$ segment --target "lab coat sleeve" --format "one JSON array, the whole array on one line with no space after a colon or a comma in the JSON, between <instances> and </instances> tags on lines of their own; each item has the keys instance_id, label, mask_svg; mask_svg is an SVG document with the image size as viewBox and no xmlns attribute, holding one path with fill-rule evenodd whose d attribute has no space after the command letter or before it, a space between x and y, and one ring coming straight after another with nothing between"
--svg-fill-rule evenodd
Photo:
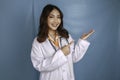
<instances>
[{"instance_id":1,"label":"lab coat sleeve","mask_svg":"<svg viewBox=\"0 0 120 80\"><path fill-rule=\"evenodd\" d=\"M82 59L86 52L90 44L87 40L85 40L79 39L77 43L74 47L73 54L72 52L73 57L73 61L74 63L77 62Z\"/></svg>"},{"instance_id":2,"label":"lab coat sleeve","mask_svg":"<svg viewBox=\"0 0 120 80\"><path fill-rule=\"evenodd\" d=\"M45 71L50 71L54 70L58 68L67 62L67 58L66 57L60 49L56 51L54 55L50 57L45 58L43 54L43 53L42 49L41 44L36 41L34 41L32 46L31 53L31 60L34 68L40 72Z\"/></svg>"}]
</instances>

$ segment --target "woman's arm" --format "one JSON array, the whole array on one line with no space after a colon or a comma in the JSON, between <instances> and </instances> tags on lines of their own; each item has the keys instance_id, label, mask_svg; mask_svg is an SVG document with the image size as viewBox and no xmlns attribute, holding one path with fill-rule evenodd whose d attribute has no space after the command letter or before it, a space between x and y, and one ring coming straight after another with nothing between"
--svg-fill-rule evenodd
<instances>
[{"instance_id":1,"label":"woman's arm","mask_svg":"<svg viewBox=\"0 0 120 80\"><path fill-rule=\"evenodd\" d=\"M53 56L46 58L43 56L43 52L41 46L42 45L37 42L36 43L36 39L33 43L33 44L31 52L31 58L34 68L39 71L50 71L54 70L58 68L67 62L67 59L61 50L62 49L57 50Z\"/></svg>"},{"instance_id":2,"label":"woman's arm","mask_svg":"<svg viewBox=\"0 0 120 80\"><path fill-rule=\"evenodd\" d=\"M77 62L82 59L88 48L90 44L86 39L95 32L93 31L95 30L91 30L87 33L82 35L80 39L78 41L76 45L74 47L74 43L72 47L71 45L72 54L73 56L73 62ZM71 39L72 41L72 36Z\"/></svg>"},{"instance_id":3,"label":"woman's arm","mask_svg":"<svg viewBox=\"0 0 120 80\"><path fill-rule=\"evenodd\" d=\"M74 48L72 55L73 55L73 62L77 62L82 59L86 52L90 44L89 42L85 40L79 39L77 43Z\"/></svg>"}]
</instances>

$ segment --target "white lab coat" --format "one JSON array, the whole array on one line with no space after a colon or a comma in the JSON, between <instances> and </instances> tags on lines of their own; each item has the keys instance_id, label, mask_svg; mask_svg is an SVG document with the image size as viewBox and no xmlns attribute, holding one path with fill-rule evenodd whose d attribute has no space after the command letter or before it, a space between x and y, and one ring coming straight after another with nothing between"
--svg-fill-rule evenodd
<instances>
[{"instance_id":1,"label":"white lab coat","mask_svg":"<svg viewBox=\"0 0 120 80\"><path fill-rule=\"evenodd\" d=\"M37 38L35 38L32 45L31 54L31 60L33 64L33 67L40 72L40 79L38 80L75 80L74 76L73 65L74 62L78 62L84 55L87 50L90 43L89 42L85 40L79 39L75 46L74 47L74 42L72 45L71 43L70 50L70 54L67 56L65 56L61 50L62 49L57 49L55 50L53 46L51 44L49 40L47 38L45 42L39 43L37 40ZM72 38L69 34L69 38L67 43L67 40L65 38L61 38L61 41L60 39L59 43L61 47L68 44L69 41L70 42L74 40Z\"/></svg>"}]
</instances>

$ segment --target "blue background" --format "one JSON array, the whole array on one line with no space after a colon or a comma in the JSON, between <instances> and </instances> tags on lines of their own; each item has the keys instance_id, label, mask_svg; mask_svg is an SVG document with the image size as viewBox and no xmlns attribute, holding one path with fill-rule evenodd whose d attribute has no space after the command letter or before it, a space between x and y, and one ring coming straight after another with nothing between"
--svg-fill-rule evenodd
<instances>
[{"instance_id":1,"label":"blue background","mask_svg":"<svg viewBox=\"0 0 120 80\"><path fill-rule=\"evenodd\" d=\"M95 29L95 33L88 39L91 43L90 47L82 60L76 64L74 64L74 67L76 80L120 80L120 27L120 0L0 0L0 80L38 80L39 76L39 74L33 67L30 58L30 54L32 42L38 31L39 17L44 6L49 3L57 5L62 11L64 15L64 24L65 28L69 31L75 40L77 41L80 36L85 32L87 32L91 29Z\"/></svg>"}]
</instances>

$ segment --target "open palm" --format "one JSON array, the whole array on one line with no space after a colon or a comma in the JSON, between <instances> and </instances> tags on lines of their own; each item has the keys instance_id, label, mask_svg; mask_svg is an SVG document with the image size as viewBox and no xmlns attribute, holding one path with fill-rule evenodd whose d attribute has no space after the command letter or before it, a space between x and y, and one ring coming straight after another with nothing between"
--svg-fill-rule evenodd
<instances>
[{"instance_id":1,"label":"open palm","mask_svg":"<svg viewBox=\"0 0 120 80\"><path fill-rule=\"evenodd\" d=\"M82 37L80 38L85 40L86 39L95 32L93 29L91 30L87 33L85 33L81 36Z\"/></svg>"}]
</instances>

